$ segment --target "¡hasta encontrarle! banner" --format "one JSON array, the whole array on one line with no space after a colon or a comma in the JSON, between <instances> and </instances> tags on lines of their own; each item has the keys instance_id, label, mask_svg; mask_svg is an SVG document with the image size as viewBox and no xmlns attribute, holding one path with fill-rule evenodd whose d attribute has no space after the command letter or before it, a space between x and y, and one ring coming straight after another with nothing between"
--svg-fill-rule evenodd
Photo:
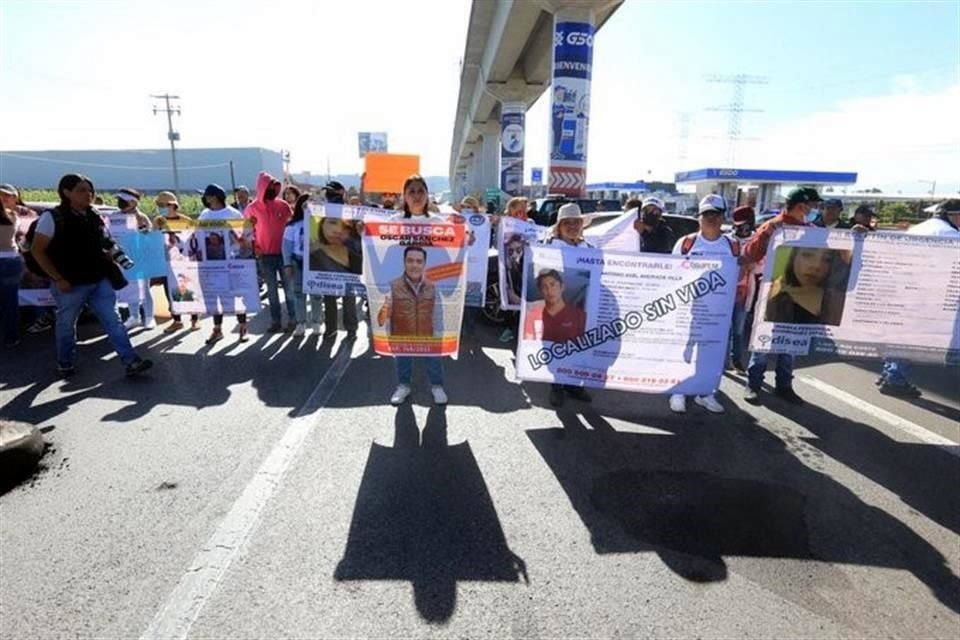
<instances>
[{"instance_id":1,"label":"\u00a1hasta encontrarle! banner","mask_svg":"<svg viewBox=\"0 0 960 640\"><path fill-rule=\"evenodd\" d=\"M253 252L252 225L244 219L180 221L170 220L164 233L169 268L167 276L172 312L178 314L191 314L256 313L260 306L256 265Z\"/></svg>"},{"instance_id":2,"label":"\u00a1hasta encontrarle! banner","mask_svg":"<svg viewBox=\"0 0 960 640\"><path fill-rule=\"evenodd\" d=\"M363 274L370 310L374 350L380 355L407 356L456 356L459 348L459 336L465 299L467 239L465 225L446 223L433 217L420 222L403 220L393 221L365 221L363 229Z\"/></svg>"},{"instance_id":3,"label":"\u00a1hasta encontrarle! banner","mask_svg":"<svg viewBox=\"0 0 960 640\"><path fill-rule=\"evenodd\" d=\"M303 288L305 293L313 295L344 296L366 296L366 291L362 276L363 260L362 256L363 248L358 224L366 219L373 221L386 219L395 212L369 207L325 203L311 205L305 221L305 232L309 237L299 239L303 244L299 249L304 257Z\"/></svg>"},{"instance_id":4,"label":"\u00a1hasta encontrarle! banner","mask_svg":"<svg viewBox=\"0 0 960 640\"><path fill-rule=\"evenodd\" d=\"M517 375L521 379L650 393L708 394L716 390L724 368L738 271L734 257L692 257L617 253L596 249L532 245L527 250L520 338L517 356Z\"/></svg>"},{"instance_id":5,"label":"\u00a1hasta encontrarle! banner","mask_svg":"<svg viewBox=\"0 0 960 640\"><path fill-rule=\"evenodd\" d=\"M547 229L527 221L505 216L499 220L497 232L498 267L498 283L500 295L500 305L502 309L516 311L521 310L525 250L528 245L539 241Z\"/></svg>"},{"instance_id":6,"label":"\u00a1hasta encontrarle! banner","mask_svg":"<svg viewBox=\"0 0 960 640\"><path fill-rule=\"evenodd\" d=\"M750 348L754 351L800 355L823 354L869 358L904 358L927 362L960 365L960 239L880 232L865 233L809 227L784 228L771 238L756 309Z\"/></svg>"}]
</instances>

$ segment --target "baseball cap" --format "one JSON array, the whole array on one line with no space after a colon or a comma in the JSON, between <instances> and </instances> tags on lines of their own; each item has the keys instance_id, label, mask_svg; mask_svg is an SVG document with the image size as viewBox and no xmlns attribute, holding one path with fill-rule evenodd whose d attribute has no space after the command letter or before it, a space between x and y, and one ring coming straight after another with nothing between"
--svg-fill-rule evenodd
<instances>
[{"instance_id":1,"label":"baseball cap","mask_svg":"<svg viewBox=\"0 0 960 640\"><path fill-rule=\"evenodd\" d=\"M335 180L331 180L324 186L324 190L339 191L347 191L343 184Z\"/></svg>"},{"instance_id":2,"label":"baseball cap","mask_svg":"<svg viewBox=\"0 0 960 640\"><path fill-rule=\"evenodd\" d=\"M245 185L240 185L235 188L234 193L241 191L245 191L248 193L250 192L249 188Z\"/></svg>"},{"instance_id":3,"label":"baseball cap","mask_svg":"<svg viewBox=\"0 0 960 640\"><path fill-rule=\"evenodd\" d=\"M813 203L818 202L822 199L814 187L798 187L793 189L787 194L786 205L789 208L801 203Z\"/></svg>"},{"instance_id":4,"label":"baseball cap","mask_svg":"<svg viewBox=\"0 0 960 640\"><path fill-rule=\"evenodd\" d=\"M8 183L0 184L0 193L3 193L7 195L18 196L18 192L15 187Z\"/></svg>"},{"instance_id":5,"label":"baseball cap","mask_svg":"<svg viewBox=\"0 0 960 640\"><path fill-rule=\"evenodd\" d=\"M755 212L753 207L745 205L736 208L733 213L732 220L733 224L737 226L748 223L753 224L755 221Z\"/></svg>"},{"instance_id":6,"label":"baseball cap","mask_svg":"<svg viewBox=\"0 0 960 640\"><path fill-rule=\"evenodd\" d=\"M648 197L642 201L640 208L642 210L649 206L655 206L662 214L666 209L665 203L660 198L654 197Z\"/></svg>"},{"instance_id":7,"label":"baseball cap","mask_svg":"<svg viewBox=\"0 0 960 640\"><path fill-rule=\"evenodd\" d=\"M829 198L823 202L823 207L832 207L843 208L843 204L841 200L837 198Z\"/></svg>"},{"instance_id":8,"label":"baseball cap","mask_svg":"<svg viewBox=\"0 0 960 640\"><path fill-rule=\"evenodd\" d=\"M142 196L140 192L134 189L130 188L120 188L114 196L127 202L138 202Z\"/></svg>"},{"instance_id":9,"label":"baseball cap","mask_svg":"<svg viewBox=\"0 0 960 640\"><path fill-rule=\"evenodd\" d=\"M715 194L709 194L700 201L697 213L701 215L708 212L718 212L722 214L726 212L726 202L722 196Z\"/></svg>"}]
</instances>

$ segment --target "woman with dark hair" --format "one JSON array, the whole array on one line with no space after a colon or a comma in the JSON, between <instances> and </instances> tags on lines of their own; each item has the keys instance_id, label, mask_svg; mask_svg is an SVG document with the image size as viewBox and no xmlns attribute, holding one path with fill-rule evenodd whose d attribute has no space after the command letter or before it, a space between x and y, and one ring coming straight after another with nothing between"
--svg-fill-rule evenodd
<instances>
[{"instance_id":1,"label":"woman with dark hair","mask_svg":"<svg viewBox=\"0 0 960 640\"><path fill-rule=\"evenodd\" d=\"M13 347L19 343L18 328L19 287L24 269L23 260L19 253L16 240L18 219L16 211L18 195L17 189L8 184L0 184L0 333L4 346Z\"/></svg>"},{"instance_id":2,"label":"woman with dark hair","mask_svg":"<svg viewBox=\"0 0 960 640\"><path fill-rule=\"evenodd\" d=\"M428 200L429 192L425 181L420 175L412 175L404 182L402 210L389 218L394 221L411 220L429 220L433 222L443 222L439 216L431 214L428 210ZM414 358L409 356L395 356L398 385L391 397L390 401L393 406L401 405L410 396ZM443 385L443 374L442 363L439 357L422 358L426 367L434 402L439 405L445 405L448 401ZM388 297L385 306L378 315L391 316L395 310L399 314L401 301ZM417 292L408 286L407 297L416 302Z\"/></svg>"},{"instance_id":3,"label":"woman with dark hair","mask_svg":"<svg viewBox=\"0 0 960 640\"><path fill-rule=\"evenodd\" d=\"M301 189L291 184L284 188L282 195L283 200L286 201L292 209L298 200L302 195Z\"/></svg>"},{"instance_id":4,"label":"woman with dark hair","mask_svg":"<svg viewBox=\"0 0 960 640\"><path fill-rule=\"evenodd\" d=\"M318 227L316 248L310 254L310 264L311 270L362 274L362 255L354 250L349 241L352 233L352 225L348 222L339 218L327 217L321 219Z\"/></svg>"},{"instance_id":5,"label":"woman with dark hair","mask_svg":"<svg viewBox=\"0 0 960 640\"><path fill-rule=\"evenodd\" d=\"M306 304L309 296L311 320L314 333L320 333L321 327L322 296L308 295L303 291L303 261L305 238L305 226L309 223L305 216L309 194L302 194L295 203L292 219L287 223L283 236L282 251L285 293L288 299L293 299L295 304L296 325L294 331L294 336L304 336L306 328L307 316Z\"/></svg>"},{"instance_id":6,"label":"woman with dark hair","mask_svg":"<svg viewBox=\"0 0 960 640\"><path fill-rule=\"evenodd\" d=\"M774 283L777 293L770 298L767 304L765 317L766 321L798 324L817 324L839 326L842 317L844 297L848 275L848 261L843 258L845 251L804 247L792 247L784 275Z\"/></svg>"},{"instance_id":7,"label":"woman with dark hair","mask_svg":"<svg viewBox=\"0 0 960 640\"><path fill-rule=\"evenodd\" d=\"M46 212L38 219L30 253L54 283L53 294L57 305L56 338L58 369L65 376L75 373L76 324L81 310L86 303L97 316L126 370L127 375L135 375L151 367L152 361L137 356L116 311L116 295L110 279L111 271L116 269L105 250L112 242L101 218L91 205L95 190L91 179L78 174L67 174L61 178L57 188L61 202L55 209Z\"/></svg>"}]
</instances>

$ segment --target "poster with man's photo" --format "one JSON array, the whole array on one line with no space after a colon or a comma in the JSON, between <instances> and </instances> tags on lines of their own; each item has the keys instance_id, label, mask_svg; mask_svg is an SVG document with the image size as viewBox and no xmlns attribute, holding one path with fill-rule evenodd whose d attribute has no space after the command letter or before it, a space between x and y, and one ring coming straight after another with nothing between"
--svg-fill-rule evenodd
<instances>
[{"instance_id":1,"label":"poster with man's photo","mask_svg":"<svg viewBox=\"0 0 960 640\"><path fill-rule=\"evenodd\" d=\"M882 358L889 357L960 365L960 239L881 232L862 233L811 227L784 227L771 238L757 303L750 348L760 352L796 354L835 354L847 357Z\"/></svg>"},{"instance_id":2,"label":"poster with man's photo","mask_svg":"<svg viewBox=\"0 0 960 640\"><path fill-rule=\"evenodd\" d=\"M395 212L369 207L325 203L309 205L309 213L305 217L305 236L300 239L304 246L298 248L304 257L303 278L303 289L306 294L337 296L366 296L362 275L363 259L363 245L360 232L364 219L384 220Z\"/></svg>"},{"instance_id":3,"label":"poster with man's photo","mask_svg":"<svg viewBox=\"0 0 960 640\"><path fill-rule=\"evenodd\" d=\"M363 227L363 275L367 291L374 350L380 355L433 356L457 355L466 288L467 232L465 225L442 222L432 219L425 221L378 221L367 218Z\"/></svg>"},{"instance_id":4,"label":"poster with man's photo","mask_svg":"<svg viewBox=\"0 0 960 640\"><path fill-rule=\"evenodd\" d=\"M734 257L687 258L683 256L621 253L589 248L561 247L554 245L531 245L526 252L521 326L516 363L519 379L650 393L708 394L717 388L725 362L738 270Z\"/></svg>"},{"instance_id":5,"label":"poster with man's photo","mask_svg":"<svg viewBox=\"0 0 960 640\"><path fill-rule=\"evenodd\" d=\"M521 310L525 250L528 245L538 242L546 229L533 223L510 217L504 217L499 220L497 232L498 266L498 283L500 295L500 305L502 309L516 311Z\"/></svg>"},{"instance_id":6,"label":"poster with man's photo","mask_svg":"<svg viewBox=\"0 0 960 640\"><path fill-rule=\"evenodd\" d=\"M253 254L253 230L249 221L242 219L231 220L167 221L165 249L168 259L167 285L170 293L172 311L177 314L196 313L218 314L225 313L256 313L260 305L256 265Z\"/></svg>"}]
</instances>

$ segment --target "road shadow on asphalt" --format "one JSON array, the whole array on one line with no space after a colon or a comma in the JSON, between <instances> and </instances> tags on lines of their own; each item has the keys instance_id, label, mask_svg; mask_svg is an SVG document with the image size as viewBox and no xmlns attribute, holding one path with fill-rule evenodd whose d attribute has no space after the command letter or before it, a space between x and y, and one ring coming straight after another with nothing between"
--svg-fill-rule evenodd
<instances>
[{"instance_id":1,"label":"road shadow on asphalt","mask_svg":"<svg viewBox=\"0 0 960 640\"><path fill-rule=\"evenodd\" d=\"M64 381L56 372L52 332L42 336L43 340L22 343L23 349L13 358L4 358L0 365L0 388L21 389L14 398L0 408L0 416L39 425L65 413L74 405L88 398L122 401L123 407L102 417L103 421L125 423L143 418L160 404L201 408L223 405L231 399L230 386L247 383L253 386L260 402L269 407L287 407L291 416L296 414L339 351L352 348L352 343L321 339L316 335L293 339L289 334L278 335L258 333L256 328L268 320L264 312L264 320L252 327L251 340L243 354L233 353L241 346L230 333L217 347L200 346L195 354L168 351L183 338L183 334L165 335L158 329L147 341L136 344L138 354L153 360L154 367L139 377L127 378L98 324L83 324L78 327L79 338L90 342L78 345L78 373ZM53 400L37 401L52 386L60 391ZM112 355L110 362L101 360Z\"/></svg>"},{"instance_id":2,"label":"road shadow on asphalt","mask_svg":"<svg viewBox=\"0 0 960 640\"><path fill-rule=\"evenodd\" d=\"M960 579L951 572L943 555L900 520L866 503L841 484L816 469L823 456L800 441L795 447L755 423L754 417L728 404L724 417L690 414L643 421L656 429L651 433L619 432L591 406L580 407L582 414L566 408L557 413L563 427L531 430L525 432L560 483L587 529L597 554L655 552L670 569L687 580L703 583L722 581L728 577L727 557L790 559L902 569L924 583L943 605L960 612ZM819 594L821 586L797 590L798 583L813 579L802 566L778 565L778 571L756 568L748 578L788 599L807 599L801 604L829 615L836 605ZM828 578L838 583L831 588L851 588L842 574L834 571ZM615 409L621 419L631 420Z\"/></svg>"},{"instance_id":3,"label":"road shadow on asphalt","mask_svg":"<svg viewBox=\"0 0 960 640\"><path fill-rule=\"evenodd\" d=\"M445 408L432 407L421 435L411 405L405 404L397 409L393 447L372 444L358 493L345 550L334 574L336 581L375 580L410 581L416 610L423 619L431 623L443 623L451 618L456 609L457 583L463 581L528 582L524 561L509 549L495 507L468 442L448 445Z\"/></svg>"}]
</instances>

